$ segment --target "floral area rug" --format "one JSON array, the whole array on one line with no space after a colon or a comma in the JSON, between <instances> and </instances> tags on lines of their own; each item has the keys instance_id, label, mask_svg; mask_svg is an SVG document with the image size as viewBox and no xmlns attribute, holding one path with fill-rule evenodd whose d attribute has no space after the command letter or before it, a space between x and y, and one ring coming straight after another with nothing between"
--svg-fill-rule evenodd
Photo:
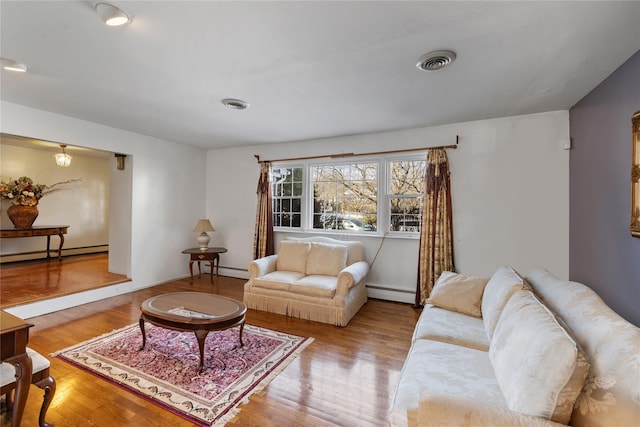
<instances>
[{"instance_id":1,"label":"floral area rug","mask_svg":"<svg viewBox=\"0 0 640 427\"><path fill-rule=\"evenodd\" d=\"M51 355L99 376L155 403L201 426L222 426L236 415L239 404L247 402L250 395L262 389L298 355L314 339L300 337L250 325L245 325L243 335L244 346L239 345L239 327L221 331L211 331L206 338L204 370L198 375L199 352L194 332L180 332L157 327L148 323L145 327L147 339L145 348L141 351L142 335L138 325L131 325L60 351Z\"/></svg>"}]
</instances>

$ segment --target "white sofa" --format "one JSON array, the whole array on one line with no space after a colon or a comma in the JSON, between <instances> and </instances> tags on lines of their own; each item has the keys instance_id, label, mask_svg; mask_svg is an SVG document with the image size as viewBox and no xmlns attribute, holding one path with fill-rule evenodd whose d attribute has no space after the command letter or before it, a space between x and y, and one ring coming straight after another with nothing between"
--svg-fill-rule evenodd
<instances>
[{"instance_id":1,"label":"white sofa","mask_svg":"<svg viewBox=\"0 0 640 427\"><path fill-rule=\"evenodd\" d=\"M510 267L502 267L488 280L447 272L439 279L416 325L411 347L393 395L388 422L393 426L553 426L570 425L575 427L640 426L640 329L626 321L614 312L590 289L583 284L560 280L542 268L532 269L523 279Z\"/></svg>"},{"instance_id":2,"label":"white sofa","mask_svg":"<svg viewBox=\"0 0 640 427\"><path fill-rule=\"evenodd\" d=\"M243 301L249 308L341 326L346 326L352 318L367 301L365 279L369 269L362 244L355 241L343 241L319 236L307 238L290 238L282 241L277 254L252 261L249 265L250 280L245 284Z\"/></svg>"}]
</instances>

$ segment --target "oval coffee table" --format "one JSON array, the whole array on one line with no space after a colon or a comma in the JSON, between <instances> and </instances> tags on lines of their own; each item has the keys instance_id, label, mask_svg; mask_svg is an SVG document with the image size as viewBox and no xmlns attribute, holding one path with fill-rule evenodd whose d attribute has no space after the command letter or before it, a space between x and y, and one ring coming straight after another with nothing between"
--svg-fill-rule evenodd
<instances>
[{"instance_id":1,"label":"oval coffee table","mask_svg":"<svg viewBox=\"0 0 640 427\"><path fill-rule=\"evenodd\" d=\"M240 325L239 337L240 345L243 346L242 336L247 308L242 302L229 298L208 293L196 292L176 292L159 295L145 300L140 307L141 313L139 323L142 334L142 344L140 351L146 346L145 321L157 326L169 329L183 331L194 331L198 343L200 355L200 362L198 372L202 372L204 365L204 344L209 331L222 330Z\"/></svg>"}]
</instances>

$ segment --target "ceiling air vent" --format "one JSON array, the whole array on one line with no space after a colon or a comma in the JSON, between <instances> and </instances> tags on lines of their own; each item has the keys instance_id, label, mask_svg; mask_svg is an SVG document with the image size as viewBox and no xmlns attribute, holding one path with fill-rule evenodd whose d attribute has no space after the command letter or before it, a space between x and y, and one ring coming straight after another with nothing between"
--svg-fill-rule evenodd
<instances>
[{"instance_id":1,"label":"ceiling air vent","mask_svg":"<svg viewBox=\"0 0 640 427\"><path fill-rule=\"evenodd\" d=\"M446 50L441 50L428 53L422 56L418 61L416 67L424 71L434 71L439 70L449 65L455 61L456 57L456 53L452 51Z\"/></svg>"}]
</instances>

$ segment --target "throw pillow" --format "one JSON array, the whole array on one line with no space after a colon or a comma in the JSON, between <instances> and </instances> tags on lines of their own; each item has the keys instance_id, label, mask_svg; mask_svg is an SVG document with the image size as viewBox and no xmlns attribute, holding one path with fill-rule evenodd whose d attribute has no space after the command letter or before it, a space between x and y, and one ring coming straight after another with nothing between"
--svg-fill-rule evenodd
<instances>
[{"instance_id":1,"label":"throw pillow","mask_svg":"<svg viewBox=\"0 0 640 427\"><path fill-rule=\"evenodd\" d=\"M337 277L342 269L346 268L347 252L346 246L312 242L310 248L306 266L306 275L324 275Z\"/></svg>"},{"instance_id":2,"label":"throw pillow","mask_svg":"<svg viewBox=\"0 0 640 427\"><path fill-rule=\"evenodd\" d=\"M290 271L294 272L305 273L308 253L310 244L305 242L300 242L282 241L279 247L276 268L279 271Z\"/></svg>"},{"instance_id":3,"label":"throw pillow","mask_svg":"<svg viewBox=\"0 0 640 427\"><path fill-rule=\"evenodd\" d=\"M489 279L470 276L448 271L443 271L438 279L429 297L426 302L436 306L476 317L481 317L481 302L484 289Z\"/></svg>"},{"instance_id":4,"label":"throw pillow","mask_svg":"<svg viewBox=\"0 0 640 427\"><path fill-rule=\"evenodd\" d=\"M483 294L481 308L483 321L487 335L491 339L493 335L495 327L502 311L511 296L517 291L525 288L525 283L521 276L508 266L502 266L492 276L486 285Z\"/></svg>"},{"instance_id":5,"label":"throw pillow","mask_svg":"<svg viewBox=\"0 0 640 427\"><path fill-rule=\"evenodd\" d=\"M510 409L514 411L568 425L574 404L583 387L590 366L576 341L565 327L556 318L553 313L528 290L522 290L515 293L508 301L497 324L490 344L489 355L498 382Z\"/></svg>"}]
</instances>

